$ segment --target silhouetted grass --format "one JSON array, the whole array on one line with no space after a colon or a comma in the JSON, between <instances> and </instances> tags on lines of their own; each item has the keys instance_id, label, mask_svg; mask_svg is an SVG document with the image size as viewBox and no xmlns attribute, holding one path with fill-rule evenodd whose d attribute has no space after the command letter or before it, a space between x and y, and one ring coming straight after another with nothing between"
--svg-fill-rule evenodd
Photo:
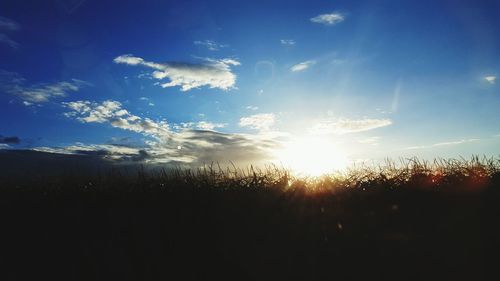
<instances>
[{"instance_id":1,"label":"silhouetted grass","mask_svg":"<svg viewBox=\"0 0 500 281\"><path fill-rule=\"evenodd\" d=\"M123 192L155 192L172 189L253 190L257 191L270 189L283 192L300 190L306 193L336 193L340 191L364 189L385 189L404 188L439 189L448 188L457 191L467 188L471 191L478 190L488 185L493 181L497 181L500 173L500 159L474 156L469 159L437 159L432 162L415 158L400 159L396 161L388 159L383 164L363 163L357 163L343 170L317 177L297 176L286 169L274 165L270 165L263 168L256 168L252 166L241 168L234 166L223 168L218 164L214 163L195 169L184 169L180 168L168 169L163 168L147 169L143 166L135 167L115 167L96 173L84 173L80 174L74 170L70 171L62 176L28 173L28 177L17 176L13 178L1 177L3 190L15 189L28 191L65 192L79 191L84 192L96 191Z\"/></svg>"},{"instance_id":2,"label":"silhouetted grass","mask_svg":"<svg viewBox=\"0 0 500 281\"><path fill-rule=\"evenodd\" d=\"M223 280L488 280L495 273L500 235L497 216L500 212L500 158L473 157L469 159L424 161L417 159L388 160L380 165L359 164L344 171L319 177L297 177L288 171L274 166L263 168L222 168L215 163L198 169L113 169L91 174L69 173L65 176L0 177L0 221L2 225L0 244L1 280Z\"/></svg>"}]
</instances>

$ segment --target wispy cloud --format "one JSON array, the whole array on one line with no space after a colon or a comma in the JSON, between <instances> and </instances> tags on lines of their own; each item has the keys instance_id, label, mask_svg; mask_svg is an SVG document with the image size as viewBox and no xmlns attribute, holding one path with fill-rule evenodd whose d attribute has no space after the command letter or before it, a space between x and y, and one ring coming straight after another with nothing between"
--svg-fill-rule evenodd
<instances>
[{"instance_id":1,"label":"wispy cloud","mask_svg":"<svg viewBox=\"0 0 500 281\"><path fill-rule=\"evenodd\" d=\"M310 19L311 22L316 23L327 25L334 25L339 23L345 20L345 15L339 12L334 12L326 14L321 14Z\"/></svg>"},{"instance_id":2,"label":"wispy cloud","mask_svg":"<svg viewBox=\"0 0 500 281\"><path fill-rule=\"evenodd\" d=\"M16 22L10 19L3 17L0 16L0 30L15 31L19 30L20 29L20 25Z\"/></svg>"},{"instance_id":3,"label":"wispy cloud","mask_svg":"<svg viewBox=\"0 0 500 281\"><path fill-rule=\"evenodd\" d=\"M31 85L26 85L26 79L17 73L4 71L0 71L0 81L3 85L0 88L7 93L14 95L22 99L25 105L39 104L48 102L52 99L59 97L66 97L69 92L75 92L79 90L84 86L91 85L84 81L76 79L71 79L70 81L66 81L51 83L42 83Z\"/></svg>"},{"instance_id":4,"label":"wispy cloud","mask_svg":"<svg viewBox=\"0 0 500 281\"><path fill-rule=\"evenodd\" d=\"M305 61L292 66L290 69L293 72L298 72L303 71L307 69L313 65L317 63L316 62L315 60L307 60L309 61Z\"/></svg>"},{"instance_id":5,"label":"wispy cloud","mask_svg":"<svg viewBox=\"0 0 500 281\"><path fill-rule=\"evenodd\" d=\"M259 109L259 107L255 106L250 106L250 105L246 107L247 110L251 110L254 111Z\"/></svg>"},{"instance_id":6,"label":"wispy cloud","mask_svg":"<svg viewBox=\"0 0 500 281\"><path fill-rule=\"evenodd\" d=\"M6 34L0 33L0 43L3 43L14 49L17 49L19 47L19 43L13 40L8 36Z\"/></svg>"},{"instance_id":7,"label":"wispy cloud","mask_svg":"<svg viewBox=\"0 0 500 281\"><path fill-rule=\"evenodd\" d=\"M288 46L292 46L296 44L296 41L291 39L281 39L280 42L283 45Z\"/></svg>"},{"instance_id":8,"label":"wispy cloud","mask_svg":"<svg viewBox=\"0 0 500 281\"><path fill-rule=\"evenodd\" d=\"M351 133L354 133L371 130L391 125L393 122L389 119L371 119L367 118L361 119L348 119L342 118L338 119L332 118L320 120L310 129L310 133L315 134L321 135L328 134L335 134L339 135Z\"/></svg>"},{"instance_id":9,"label":"wispy cloud","mask_svg":"<svg viewBox=\"0 0 500 281\"><path fill-rule=\"evenodd\" d=\"M85 82L76 79L72 79L71 82L59 82L51 84L43 84L37 85L33 87L21 88L16 91L15 94L24 100L29 102L36 103L42 103L47 102L51 99L57 97L66 97L68 92L74 92L79 90L82 85L85 85Z\"/></svg>"},{"instance_id":10,"label":"wispy cloud","mask_svg":"<svg viewBox=\"0 0 500 281\"><path fill-rule=\"evenodd\" d=\"M148 105L152 107L153 106L154 106L156 105L152 102L151 102L149 98L145 97L140 97L139 100L146 102L147 102Z\"/></svg>"},{"instance_id":11,"label":"wispy cloud","mask_svg":"<svg viewBox=\"0 0 500 281\"><path fill-rule=\"evenodd\" d=\"M187 91L204 86L211 88L218 88L224 90L229 90L235 87L236 76L231 70L231 66L236 66L241 65L239 61L232 59L221 59L219 60L206 58L202 63L195 64L189 63L167 63L163 64L154 62L145 61L144 59L130 55L123 55L115 58L113 62L120 64L135 65L139 65L154 69L151 74L153 78L160 80L167 78L171 81L159 84L164 88L169 87L180 86L182 91Z\"/></svg>"},{"instance_id":12,"label":"wispy cloud","mask_svg":"<svg viewBox=\"0 0 500 281\"><path fill-rule=\"evenodd\" d=\"M222 48L228 47L228 45L222 44L220 44L213 40L204 40L202 41L194 41L193 44L205 47L209 50L212 51L217 51Z\"/></svg>"},{"instance_id":13,"label":"wispy cloud","mask_svg":"<svg viewBox=\"0 0 500 281\"><path fill-rule=\"evenodd\" d=\"M20 25L16 22L10 19L4 17L0 17L0 43L1 43L5 44L14 49L16 49L19 47L19 43L10 38L7 34L3 33L4 32L8 32L17 31L20 29Z\"/></svg>"},{"instance_id":14,"label":"wispy cloud","mask_svg":"<svg viewBox=\"0 0 500 281\"><path fill-rule=\"evenodd\" d=\"M415 146L408 147L406 148L407 150L424 149L436 147L446 146L455 145L459 145L461 144L475 142L480 141L481 140L476 138L473 138L469 139L461 139L463 140L454 141L442 142L429 145Z\"/></svg>"},{"instance_id":15,"label":"wispy cloud","mask_svg":"<svg viewBox=\"0 0 500 281\"><path fill-rule=\"evenodd\" d=\"M491 84L495 84L497 79L497 77L492 75L488 76L485 76L483 79L487 82Z\"/></svg>"},{"instance_id":16,"label":"wispy cloud","mask_svg":"<svg viewBox=\"0 0 500 281\"><path fill-rule=\"evenodd\" d=\"M244 117L240 118L240 120L239 125L242 127L246 127L257 130L262 131L266 131L270 129L274 124L276 119L274 114L272 113L260 113L262 114L257 114L246 117Z\"/></svg>"}]
</instances>

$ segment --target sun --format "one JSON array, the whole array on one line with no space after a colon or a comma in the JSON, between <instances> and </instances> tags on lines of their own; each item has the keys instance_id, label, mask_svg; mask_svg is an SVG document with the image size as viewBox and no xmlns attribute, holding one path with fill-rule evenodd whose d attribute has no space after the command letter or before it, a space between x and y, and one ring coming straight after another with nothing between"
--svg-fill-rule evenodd
<instances>
[{"instance_id":1,"label":"sun","mask_svg":"<svg viewBox=\"0 0 500 281\"><path fill-rule=\"evenodd\" d=\"M323 138L317 137L304 137L294 139L284 145L282 149L276 151L275 156L278 162L279 162L299 175L317 176L345 168L348 164L348 160L345 153L336 146L333 142Z\"/></svg>"}]
</instances>

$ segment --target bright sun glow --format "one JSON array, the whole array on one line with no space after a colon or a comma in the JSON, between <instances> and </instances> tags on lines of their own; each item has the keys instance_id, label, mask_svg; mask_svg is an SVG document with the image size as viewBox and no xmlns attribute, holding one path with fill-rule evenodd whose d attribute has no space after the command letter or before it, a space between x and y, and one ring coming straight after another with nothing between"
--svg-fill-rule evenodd
<instances>
[{"instance_id":1,"label":"bright sun glow","mask_svg":"<svg viewBox=\"0 0 500 281\"><path fill-rule=\"evenodd\" d=\"M300 175L307 175L316 176L345 168L348 164L348 160L345 154L335 146L335 144L325 139L314 137L310 137L306 138L298 138L286 144L284 148L276 152L276 159L286 167L288 167L294 172Z\"/></svg>"}]
</instances>

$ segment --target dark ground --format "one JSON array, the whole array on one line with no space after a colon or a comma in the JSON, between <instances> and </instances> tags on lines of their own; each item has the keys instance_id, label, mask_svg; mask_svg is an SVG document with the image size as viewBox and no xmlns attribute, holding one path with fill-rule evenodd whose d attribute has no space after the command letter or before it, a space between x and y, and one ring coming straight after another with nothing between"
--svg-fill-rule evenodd
<instances>
[{"instance_id":1,"label":"dark ground","mask_svg":"<svg viewBox=\"0 0 500 281\"><path fill-rule=\"evenodd\" d=\"M152 185L150 181L129 182L130 189L114 190L121 182L102 183L99 188L89 185L84 188L68 182L60 182L56 190L46 181L37 186L16 187L12 182L1 181L0 200L0 280L281 280L495 280L500 263L499 242L500 178L497 174L478 184L468 181L456 185L428 186L403 185L396 188L377 186L345 190L308 193L300 188L291 188L285 191L277 188L214 188L186 183L161 185L157 188L144 188Z\"/></svg>"}]
</instances>

